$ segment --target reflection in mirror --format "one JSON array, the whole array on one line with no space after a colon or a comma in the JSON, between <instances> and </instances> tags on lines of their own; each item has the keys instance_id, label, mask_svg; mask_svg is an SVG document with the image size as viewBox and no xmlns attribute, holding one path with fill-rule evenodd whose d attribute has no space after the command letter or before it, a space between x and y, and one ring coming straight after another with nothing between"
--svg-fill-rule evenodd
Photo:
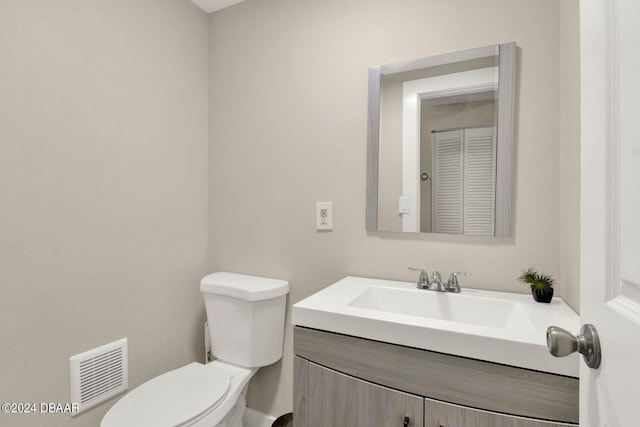
<instances>
[{"instance_id":1,"label":"reflection in mirror","mask_svg":"<svg viewBox=\"0 0 640 427\"><path fill-rule=\"evenodd\" d=\"M515 59L515 43L465 51L401 63L369 68L368 170L367 175L367 230L467 234L506 237L510 235L511 217L511 178L513 143L513 122Z\"/></svg>"}]
</instances>

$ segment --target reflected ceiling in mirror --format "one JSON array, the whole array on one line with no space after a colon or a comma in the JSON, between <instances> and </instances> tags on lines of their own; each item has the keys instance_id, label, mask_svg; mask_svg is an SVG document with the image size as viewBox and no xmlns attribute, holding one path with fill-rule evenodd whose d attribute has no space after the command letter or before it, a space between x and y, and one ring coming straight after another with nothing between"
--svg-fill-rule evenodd
<instances>
[{"instance_id":1,"label":"reflected ceiling in mirror","mask_svg":"<svg viewBox=\"0 0 640 427\"><path fill-rule=\"evenodd\" d=\"M511 234L512 175L513 161L513 128L515 85L515 42L397 63L371 67L369 71L367 194L366 227L370 231L442 233L507 237Z\"/></svg>"}]
</instances>

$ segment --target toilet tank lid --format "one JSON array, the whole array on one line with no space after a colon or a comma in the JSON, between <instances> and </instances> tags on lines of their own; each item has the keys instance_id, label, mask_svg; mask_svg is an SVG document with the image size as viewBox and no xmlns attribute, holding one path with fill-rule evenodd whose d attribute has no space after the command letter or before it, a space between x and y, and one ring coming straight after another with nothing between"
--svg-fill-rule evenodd
<instances>
[{"instance_id":1,"label":"toilet tank lid","mask_svg":"<svg viewBox=\"0 0 640 427\"><path fill-rule=\"evenodd\" d=\"M287 281L254 276L225 272L217 272L205 276L201 281L200 290L204 293L209 293L228 296L250 301L257 301L270 299L285 295L289 292L289 284Z\"/></svg>"}]
</instances>

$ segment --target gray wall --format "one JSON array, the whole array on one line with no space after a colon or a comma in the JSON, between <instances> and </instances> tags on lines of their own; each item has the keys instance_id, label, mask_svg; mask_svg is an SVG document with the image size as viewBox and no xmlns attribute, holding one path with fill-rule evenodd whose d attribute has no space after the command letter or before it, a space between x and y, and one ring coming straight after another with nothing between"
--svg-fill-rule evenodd
<instances>
[{"instance_id":1,"label":"gray wall","mask_svg":"<svg viewBox=\"0 0 640 427\"><path fill-rule=\"evenodd\" d=\"M566 202L560 193L578 192L574 171L568 181L560 156L573 162L578 155L575 131L577 124L575 93L563 91L564 73L578 71L576 56L561 60L561 49L573 52L578 49L575 24L561 31L564 19L572 21L577 14L577 1L564 2L562 15L558 0L458 0L444 1L428 0L393 2L387 0L347 1L277 0L269 1L248 0L211 16L209 269L234 271L286 279L291 283L290 303L294 303L349 274L412 281L417 277L405 267L414 266L443 272L472 271L463 286L518 292L528 292L515 278L530 265L558 278L558 293L577 309L577 277L574 270L577 253L568 251L576 243L570 236L574 227L560 215L578 215L576 201ZM513 237L508 239L476 238L461 236L411 236L365 232L365 213L367 70L369 66L512 41L519 45L516 129L516 186ZM274 414L290 411L292 388L291 327L287 327L284 361L259 372L250 387L249 406ZM334 231L320 233L315 230L315 202L334 201ZM571 228L563 241L563 226Z\"/></svg>"},{"instance_id":2,"label":"gray wall","mask_svg":"<svg viewBox=\"0 0 640 427\"><path fill-rule=\"evenodd\" d=\"M206 272L208 104L208 16L190 2L170 0L48 1L3 0L0 4L0 332L0 402L69 402L68 357L123 337L129 337L129 379L132 387L162 372L202 359L202 324L205 312L197 285ZM64 414L0 414L0 426L96 426L113 401L74 418Z\"/></svg>"},{"instance_id":3,"label":"gray wall","mask_svg":"<svg viewBox=\"0 0 640 427\"><path fill-rule=\"evenodd\" d=\"M575 0L559 2L560 40L560 90L561 114L559 151L560 183L559 187L560 195L560 258L563 287L563 297L575 310L579 312L580 288L580 100L580 43L579 2Z\"/></svg>"}]
</instances>

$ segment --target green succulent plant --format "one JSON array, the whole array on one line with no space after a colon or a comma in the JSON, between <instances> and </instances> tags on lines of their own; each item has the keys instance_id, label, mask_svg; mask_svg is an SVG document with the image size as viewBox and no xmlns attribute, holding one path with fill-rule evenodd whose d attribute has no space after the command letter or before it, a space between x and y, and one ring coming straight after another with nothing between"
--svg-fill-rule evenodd
<instances>
[{"instance_id":1,"label":"green succulent plant","mask_svg":"<svg viewBox=\"0 0 640 427\"><path fill-rule=\"evenodd\" d=\"M549 275L538 273L534 268L530 268L518 277L518 280L525 284L529 285L532 291L539 295L547 293L552 289L555 283L555 279Z\"/></svg>"}]
</instances>

